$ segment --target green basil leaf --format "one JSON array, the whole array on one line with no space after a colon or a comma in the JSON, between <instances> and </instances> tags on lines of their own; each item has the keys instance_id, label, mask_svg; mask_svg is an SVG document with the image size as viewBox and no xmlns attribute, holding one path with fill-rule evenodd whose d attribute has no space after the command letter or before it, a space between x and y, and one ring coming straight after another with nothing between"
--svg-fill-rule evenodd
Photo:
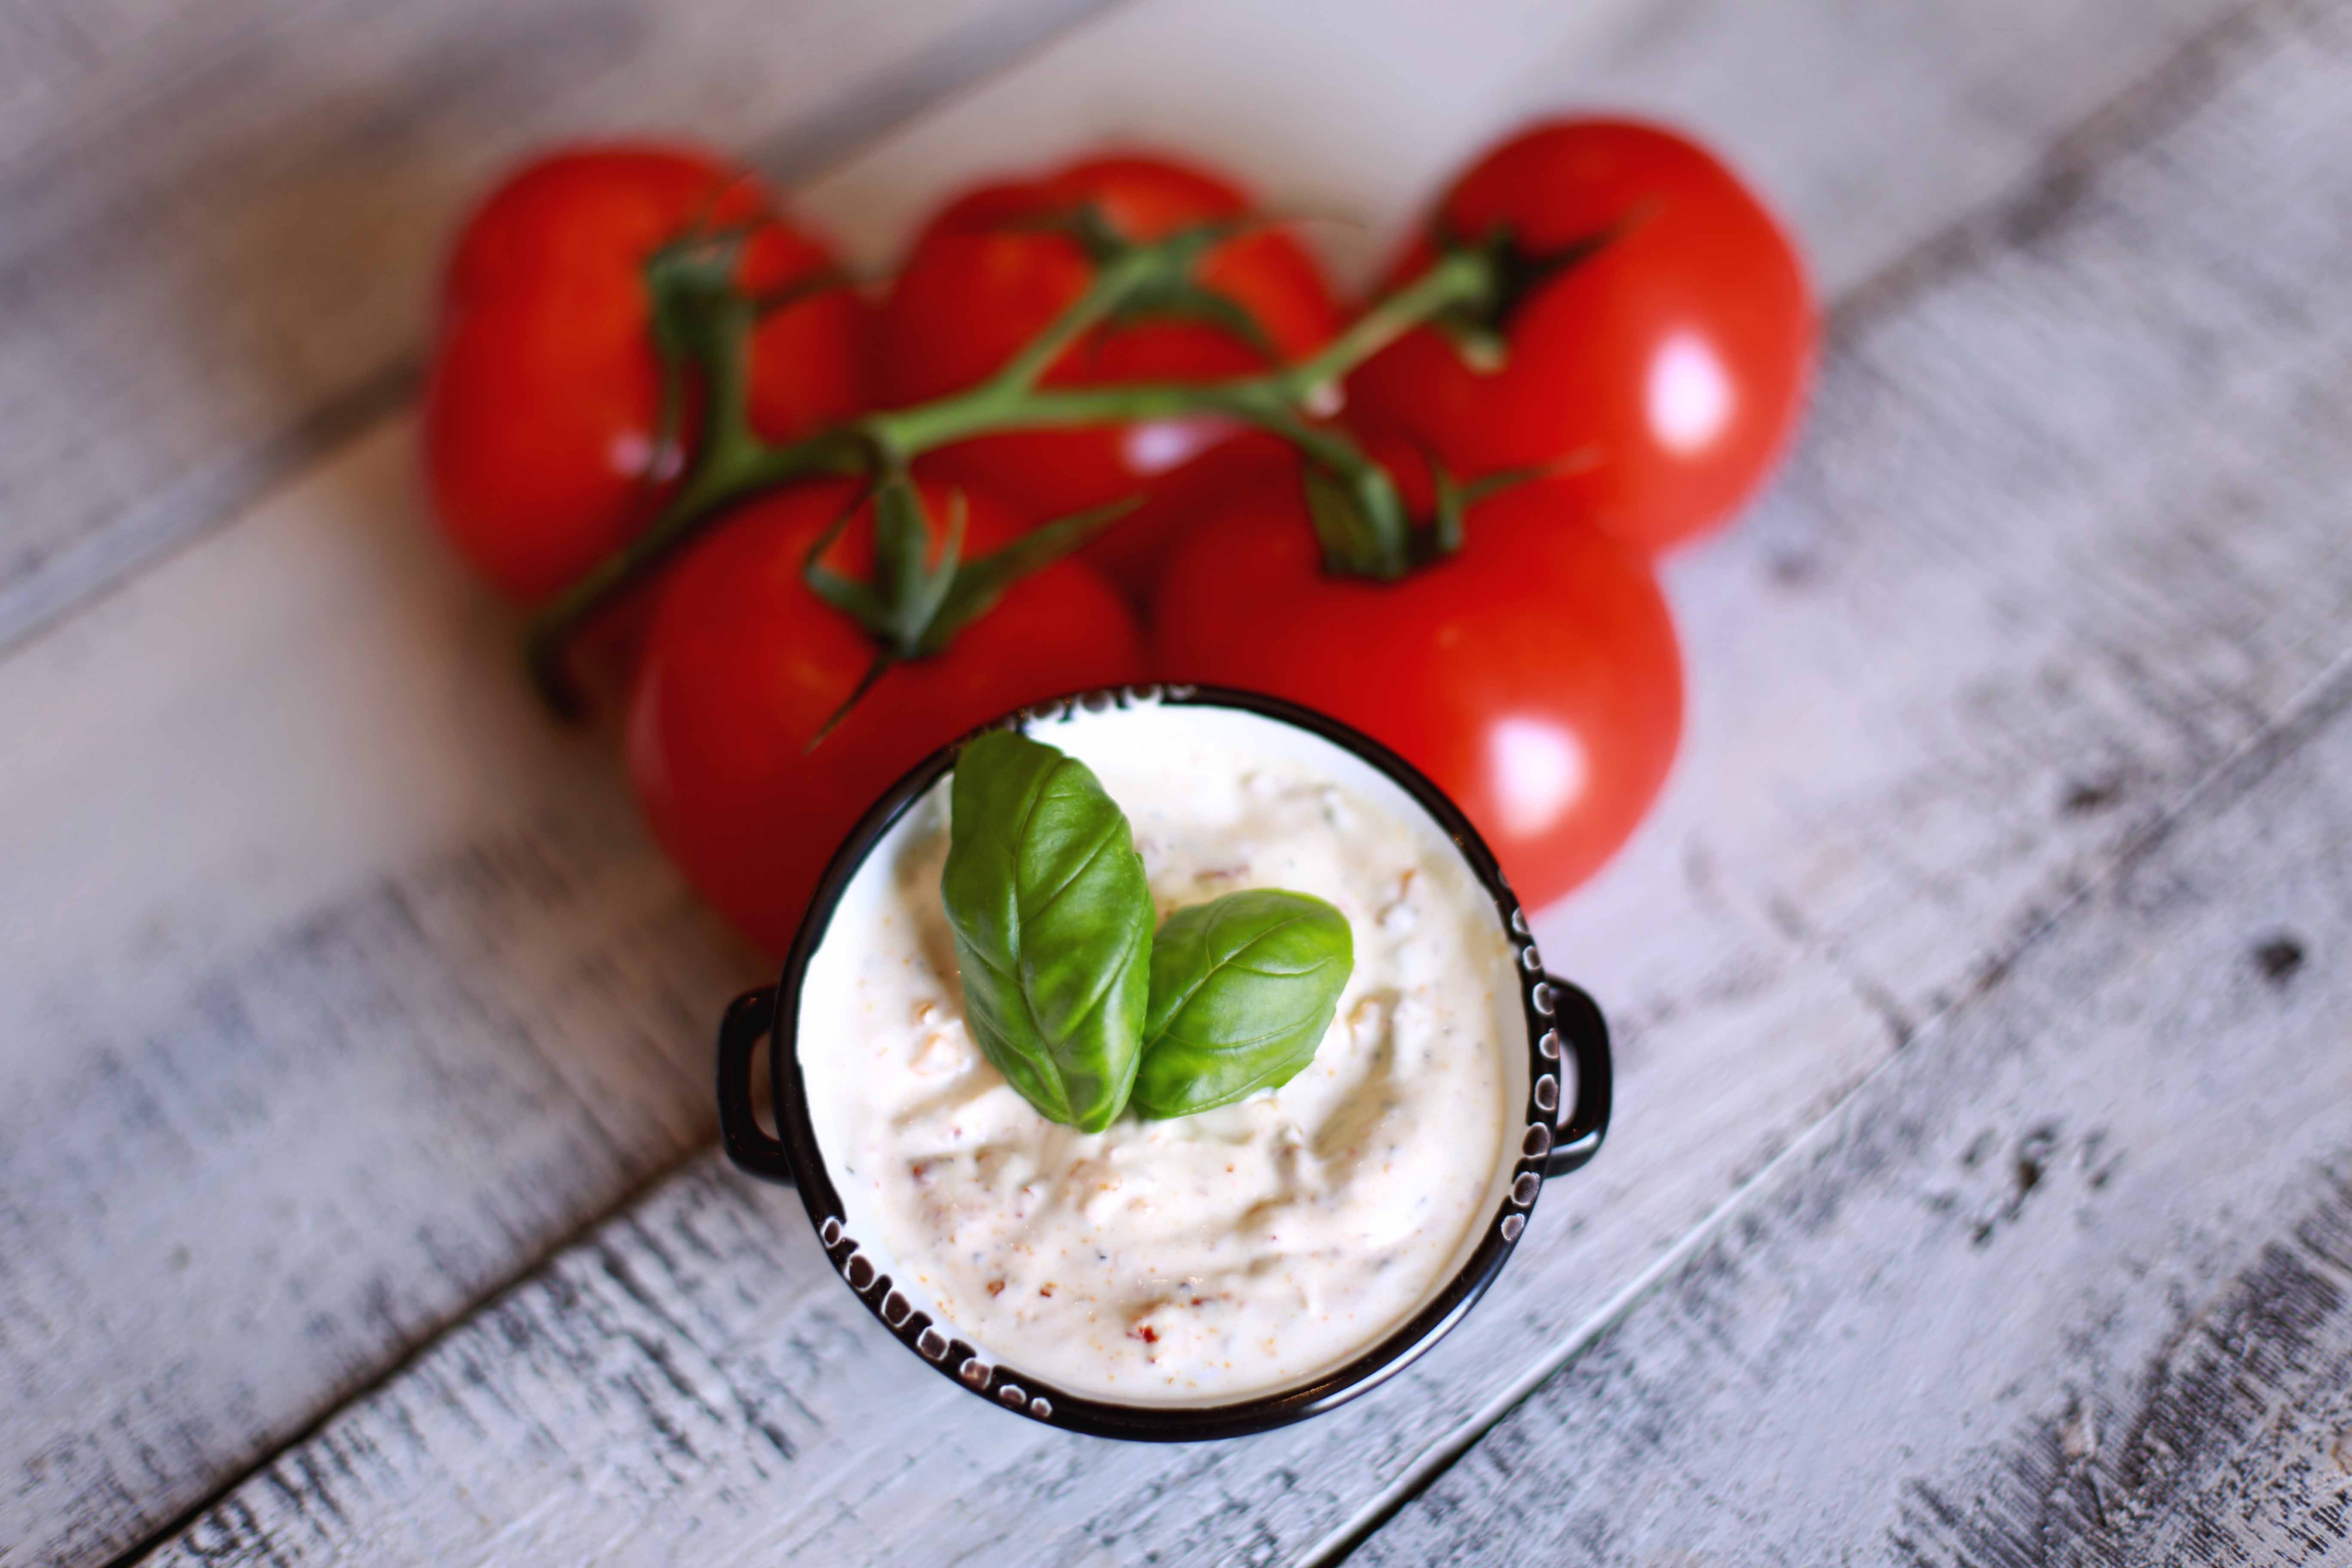
<instances>
[{"instance_id":1,"label":"green basil leaf","mask_svg":"<svg viewBox=\"0 0 2352 1568\"><path fill-rule=\"evenodd\" d=\"M1167 1118L1210 1110L1287 1081L1311 1062L1332 1021L1337 1004L1353 967L1352 932L1344 916L1323 900L1279 889L1253 889L1178 910L1161 925L1151 947L1150 999L1142 1060L1131 1103L1146 1118Z\"/></svg>"},{"instance_id":2,"label":"green basil leaf","mask_svg":"<svg viewBox=\"0 0 2352 1568\"><path fill-rule=\"evenodd\" d=\"M1136 1076L1149 989L1153 904L1127 817L1086 765L1048 746L1011 731L992 731L967 742L956 763L950 793L950 848L940 880L944 907L955 937L970 1027L985 1056L1042 1115L1090 1132L1103 1130L1124 1109Z\"/></svg>"}]
</instances>

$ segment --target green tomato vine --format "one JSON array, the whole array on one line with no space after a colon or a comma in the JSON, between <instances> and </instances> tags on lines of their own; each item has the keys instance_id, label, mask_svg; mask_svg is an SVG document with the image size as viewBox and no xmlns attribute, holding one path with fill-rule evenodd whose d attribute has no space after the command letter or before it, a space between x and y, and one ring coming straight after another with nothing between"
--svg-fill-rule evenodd
<instances>
[{"instance_id":1,"label":"green tomato vine","mask_svg":"<svg viewBox=\"0 0 2352 1568\"><path fill-rule=\"evenodd\" d=\"M529 630L525 658L537 687L560 713L581 708L563 665L567 647L583 625L751 495L819 475L864 479L860 500L877 502L880 570L874 584L853 584L824 569L814 551L806 567L811 588L875 636L878 656L860 693L892 662L938 652L1013 580L1074 548L1125 509L1117 507L1059 521L1013 546L967 563L954 525L935 565L928 560L933 535L909 467L922 454L985 434L1211 416L1270 432L1291 443L1304 457L1309 502L1328 570L1381 580L1402 578L1424 553L1393 479L1343 430L1313 418L1350 370L1418 324L1498 321L1509 302L1510 251L1504 238L1447 247L1422 274L1379 300L1312 357L1259 374L1201 383L1143 382L1067 388L1040 385L1048 368L1088 331L1162 300L1192 300L1203 292L1193 279L1202 258L1248 226L1244 220L1197 225L1150 242L1128 242L1084 212L1068 226L1097 264L1090 288L992 377L927 404L874 411L789 443L771 443L754 433L749 418L749 339L762 311L780 302L751 299L733 282L742 236L733 233L688 235L656 254L646 268L669 419L682 405L686 377L698 384L701 431L680 484L641 534L544 606ZM1438 549L1459 540L1459 489L1441 482ZM840 286L831 276L805 287Z\"/></svg>"}]
</instances>

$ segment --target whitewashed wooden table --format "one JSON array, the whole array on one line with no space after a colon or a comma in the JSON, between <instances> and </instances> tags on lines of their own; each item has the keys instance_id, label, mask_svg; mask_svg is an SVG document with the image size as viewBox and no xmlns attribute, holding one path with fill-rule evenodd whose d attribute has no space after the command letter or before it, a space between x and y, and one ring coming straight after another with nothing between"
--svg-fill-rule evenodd
<instances>
[{"instance_id":1,"label":"whitewashed wooden table","mask_svg":"<svg viewBox=\"0 0 2352 1568\"><path fill-rule=\"evenodd\" d=\"M2352 10L2290 0L1256 5L1242 0L383 4L196 0L173 12L16 0L0 19L0 1564L791 1563L2288 1563L2352 1561ZM1244 1442L1164 1449L1076 1440L985 1408L914 1364L835 1283L790 1194L752 1187L714 1156L707 1064L719 1005L760 968L697 907L635 826L605 742L542 721L512 671L513 619L463 577L422 525L406 410L430 260L455 208L503 157L561 132L680 126L754 154L870 262L948 185L1110 137L1165 141L1244 171L1281 202L1362 217L1319 237L1359 277L1444 169L1530 111L1596 105L1669 115L1732 150L1794 221L1834 310L1803 449L1748 519L1668 570L1692 668L1690 737L1662 808L1604 878L1538 921L1546 956L1604 998L1620 1033L1619 1121L1605 1157L1549 1201L1486 1303L1412 1372L1332 1416Z\"/></svg>"}]
</instances>

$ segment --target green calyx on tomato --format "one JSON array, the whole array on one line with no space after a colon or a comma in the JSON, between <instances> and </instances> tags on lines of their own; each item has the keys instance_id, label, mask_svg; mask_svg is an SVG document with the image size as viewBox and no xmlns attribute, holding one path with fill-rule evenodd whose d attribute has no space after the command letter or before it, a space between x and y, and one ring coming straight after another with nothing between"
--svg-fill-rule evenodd
<instances>
[{"instance_id":1,"label":"green calyx on tomato","mask_svg":"<svg viewBox=\"0 0 2352 1568\"><path fill-rule=\"evenodd\" d=\"M1102 1131L1129 1104L1149 1119L1195 1114L1286 1082L1314 1058L1353 966L1352 936L1346 919L1323 900L1278 889L1250 889L1177 910L1153 932L1153 903L1126 816L1084 763L1013 731L992 731L965 742L950 784L950 848L940 879L942 902L954 935L969 1025L984 1055L1042 1116L1091 1132Z\"/></svg>"},{"instance_id":2,"label":"green calyx on tomato","mask_svg":"<svg viewBox=\"0 0 2352 1568\"><path fill-rule=\"evenodd\" d=\"M1437 199L1431 217L1393 264L1392 279L1415 277L1464 237L1509 236L1491 321L1464 322L1405 334L1349 375L1349 414L1432 444L1465 474L1555 463L1580 451L1591 458L1566 480L1571 510L1633 548L1653 555L1719 527L1753 494L1797 426L1814 350L1818 318L1792 238L1749 187L1708 150L1664 127L1618 120L1556 120L1533 124L1486 152ZM1576 263L1547 270L1541 261L1565 254ZM1597 235L1609 242L1579 255Z\"/></svg>"},{"instance_id":3,"label":"green calyx on tomato","mask_svg":"<svg viewBox=\"0 0 2352 1568\"><path fill-rule=\"evenodd\" d=\"M1063 558L1134 505L1120 502L1043 525L992 551L965 561L967 507L962 491L953 492L945 538L933 560L934 531L918 485L901 469L872 487L875 570L870 581L848 576L824 564L824 555L868 498L861 494L844 508L833 526L812 543L804 558L803 575L812 593L866 629L877 644L876 656L865 677L807 744L813 751L893 663L943 653L957 634L994 605L1013 584Z\"/></svg>"},{"instance_id":4,"label":"green calyx on tomato","mask_svg":"<svg viewBox=\"0 0 2352 1568\"><path fill-rule=\"evenodd\" d=\"M810 552L832 574L860 584L878 579L878 509L857 479L807 480L751 498L663 573L649 599L622 724L634 791L657 841L703 895L769 952L782 959L833 851L882 791L941 743L1020 707L1073 689L1139 683L1150 674L1135 610L1085 563L1066 558L1016 578L994 605L962 626L946 656L894 660L877 677L877 637L810 585ZM1028 537L1029 518L982 488L918 479L926 516L940 524L961 518L964 568ZM866 692L845 715L844 701L863 684Z\"/></svg>"},{"instance_id":5,"label":"green calyx on tomato","mask_svg":"<svg viewBox=\"0 0 2352 1568\"><path fill-rule=\"evenodd\" d=\"M864 300L845 286L793 292L803 280L838 279L832 254L819 237L798 227L744 170L691 145L602 143L576 145L532 161L499 184L470 214L447 258L421 411L420 436L434 516L451 544L502 595L533 605L547 604L639 534L677 488L686 452L700 446L703 407L693 396L663 398L662 382L687 392L677 374L665 377L648 266L665 247L698 237L713 260L723 244L738 265L730 281L761 306L742 367L749 422L762 438L788 442L848 418L869 405Z\"/></svg>"},{"instance_id":6,"label":"green calyx on tomato","mask_svg":"<svg viewBox=\"0 0 2352 1568\"><path fill-rule=\"evenodd\" d=\"M1465 483L1432 454L1426 455L1433 494L1426 519L1415 517L1398 488L1393 475L1374 458L1360 453L1360 468L1353 458L1330 466L1311 457L1302 464L1300 477L1307 510L1328 573L1392 582L1457 552L1464 544L1465 510L1476 501L1515 485L1545 476L1547 469L1512 469Z\"/></svg>"},{"instance_id":7,"label":"green calyx on tomato","mask_svg":"<svg viewBox=\"0 0 2352 1568\"><path fill-rule=\"evenodd\" d=\"M1118 330L1154 321L1188 321L1210 326L1241 342L1268 363L1280 361L1281 351L1252 309L1231 294L1207 286L1198 279L1196 255L1193 264L1156 276L1134 289L1101 324ZM1083 200L1071 207L1037 216L1012 217L986 226L1004 231L1059 234L1073 242L1097 269L1116 264L1135 244L1118 226L1099 203ZM1193 225L1189 231L1207 240L1200 254L1263 224L1238 217Z\"/></svg>"},{"instance_id":8,"label":"green calyx on tomato","mask_svg":"<svg viewBox=\"0 0 2352 1568\"><path fill-rule=\"evenodd\" d=\"M1493 292L1492 260L1480 251L1448 252L1302 362L1207 383L1145 382L1063 387L1045 384L1045 373L1073 343L1127 309L1192 310L1201 297L1191 281L1204 255L1261 220L1244 216L1187 225L1147 242L1126 239L1098 221L1088 226L1097 265L1087 289L997 372L977 384L924 404L867 413L782 445L762 440L744 415L746 344L757 307L728 280L718 244L704 257L692 246L659 252L648 265L648 285L660 298L658 341L688 369L700 398L702 433L681 483L645 530L549 604L531 626L527 662L544 696L560 713L579 707L562 660L572 634L595 613L656 569L747 495L815 475L862 476L908 497L907 467L921 454L990 433L1209 416L1268 431L1298 447L1328 493L1317 518L1329 570L1392 581L1414 565L1413 530L1392 479L1344 432L1307 416L1357 365L1434 313ZM945 646L939 611L986 599L986 574L962 600L935 581L905 573L878 605L834 584L811 585L878 634L877 665ZM1083 513L1049 537L1066 550L1108 519Z\"/></svg>"},{"instance_id":9,"label":"green calyx on tomato","mask_svg":"<svg viewBox=\"0 0 2352 1568\"><path fill-rule=\"evenodd\" d=\"M1667 605L1643 555L1586 523L1572 477L1545 477L1468 501L1459 549L1394 584L1337 576L1323 570L1296 476L1269 473L1202 516L1171 557L1150 610L1160 678L1245 688L1302 703L1364 731L1427 773L1475 823L1523 903L1540 908L1599 868L1635 828L1665 779L1677 745L1682 712L1681 663ZM1420 501L1423 486L1412 448L1380 432L1370 439Z\"/></svg>"},{"instance_id":10,"label":"green calyx on tomato","mask_svg":"<svg viewBox=\"0 0 2352 1568\"><path fill-rule=\"evenodd\" d=\"M815 295L848 287L849 278L841 269L825 265L758 296L740 286L744 247L758 232L750 226L693 229L654 250L643 266L652 342L660 374L656 449L670 450L679 439L689 365L700 365L711 386L711 424L700 437L709 447L731 448L755 440L749 419L748 350L759 321Z\"/></svg>"},{"instance_id":11,"label":"green calyx on tomato","mask_svg":"<svg viewBox=\"0 0 2352 1568\"><path fill-rule=\"evenodd\" d=\"M1288 223L1268 219L1244 186L1186 157L1125 147L966 190L933 215L914 239L875 310L872 366L880 406L913 406L984 382L1088 288L1114 241L1150 242L1198 223L1238 219L1237 231L1199 258L1180 290L1153 289L1080 337L1046 368L1042 385L1076 387L1150 382L1212 383L1312 358L1338 334L1350 315ZM923 466L936 477L984 489L1040 517L1068 514L1140 492L1147 504L1081 554L1139 601L1185 521L1223 476L1281 458L1281 439L1226 416L1205 415L1010 431L978 437L933 454Z\"/></svg>"},{"instance_id":12,"label":"green calyx on tomato","mask_svg":"<svg viewBox=\"0 0 2352 1568\"><path fill-rule=\"evenodd\" d=\"M1494 281L1483 296L1464 299L1430 318L1428 324L1449 340L1470 369L1486 374L1499 369L1508 356L1508 332L1514 320L1538 290L1575 266L1587 261L1642 221L1644 211L1639 208L1601 229L1546 249L1522 249L1508 225L1494 225L1480 240L1472 241L1451 232L1441 219L1433 231L1442 253L1473 248L1485 258Z\"/></svg>"},{"instance_id":13,"label":"green calyx on tomato","mask_svg":"<svg viewBox=\"0 0 2352 1568\"><path fill-rule=\"evenodd\" d=\"M1574 468L1577 454L1559 463L1501 470L1466 481L1451 470L1435 451L1423 446L1419 451L1427 471L1429 496L1421 509L1401 490L1391 465L1395 458L1360 453L1328 465L1310 456L1300 466L1300 479L1307 516L1328 573L1392 583L1457 552L1465 544L1466 511L1479 501L1517 486ZM1391 550L1391 539L1402 539L1402 550Z\"/></svg>"}]
</instances>

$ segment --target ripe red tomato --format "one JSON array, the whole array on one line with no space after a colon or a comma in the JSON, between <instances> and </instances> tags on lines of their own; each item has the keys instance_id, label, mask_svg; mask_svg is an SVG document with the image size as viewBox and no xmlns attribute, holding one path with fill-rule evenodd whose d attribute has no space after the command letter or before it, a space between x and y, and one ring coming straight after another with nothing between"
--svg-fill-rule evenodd
<instances>
[{"instance_id":1,"label":"ripe red tomato","mask_svg":"<svg viewBox=\"0 0 2352 1568\"><path fill-rule=\"evenodd\" d=\"M1259 484L1204 520L1173 550L1154 604L1156 676L1261 689L1321 710L1380 739L1429 774L1471 816L1529 908L1551 901L1595 871L1630 835L1664 783L1679 740L1682 668L1668 610L1644 560L1622 543L1576 521L1577 500L1558 480L1522 484L1471 506L1460 552L1393 584L1326 574L1295 473L1286 482Z\"/></svg>"},{"instance_id":2,"label":"ripe red tomato","mask_svg":"<svg viewBox=\"0 0 2352 1568\"><path fill-rule=\"evenodd\" d=\"M1087 289L1093 268L1077 243L1065 236L1009 226L1094 205L1118 231L1139 241L1158 238L1187 225L1246 212L1250 200L1240 188L1195 166L1158 156L1127 155L1083 162L1040 179L978 187L951 203L923 230L877 319L877 373L887 403L922 402L970 386L998 369ZM1237 436L1229 425L1196 420L989 437L944 450L926 468L982 485L1042 518L1064 515L1150 490L1167 474ZM1213 250L1199 268L1199 281L1248 310L1282 362L1298 359L1324 344L1339 327L1340 311L1313 258L1289 235L1268 229L1236 238ZM1086 336L1047 372L1047 384L1075 385L1141 379L1204 381L1265 369L1266 358L1240 335L1203 321L1160 318L1104 327ZM1179 518L1157 507L1152 517L1129 517L1087 548L1088 558L1123 581L1139 584Z\"/></svg>"},{"instance_id":3,"label":"ripe red tomato","mask_svg":"<svg viewBox=\"0 0 2352 1568\"><path fill-rule=\"evenodd\" d=\"M659 146L608 145L561 152L527 165L492 193L462 230L449 265L424 408L424 442L434 510L458 550L493 584L518 600L540 599L570 584L645 526L680 461L677 451L657 452L659 377L641 267L652 251L698 224L758 226L746 246L739 279L754 293L770 292L831 264L824 246L778 218L751 178L697 151ZM815 294L765 317L754 332L751 416L755 430L786 439L864 405L863 305L845 288Z\"/></svg>"},{"instance_id":4,"label":"ripe red tomato","mask_svg":"<svg viewBox=\"0 0 2352 1568\"><path fill-rule=\"evenodd\" d=\"M1448 340L1428 328L1410 334L1360 368L1349 381L1350 409L1431 441L1446 462L1471 475L1583 458L1570 477L1577 510L1619 538L1654 552L1723 523L1759 484L1794 428L1816 342L1816 313L1798 257L1783 229L1734 174L1706 150L1672 132L1638 123L1591 121L1543 122L1499 146L1467 171L1441 201L1432 226L1474 244L1502 226L1521 256L1557 249L1626 224L1598 253L1535 287L1506 324L1507 362L1489 373L1472 369ZM1401 281L1426 267L1433 244L1425 233L1395 268Z\"/></svg>"},{"instance_id":5,"label":"ripe red tomato","mask_svg":"<svg viewBox=\"0 0 2352 1568\"><path fill-rule=\"evenodd\" d=\"M1074 561L1058 562L1013 584L994 607L962 630L944 654L894 666L812 752L807 743L865 676L876 647L861 627L812 593L802 577L804 554L856 493L847 481L819 481L753 500L686 555L664 582L640 662L627 717L627 751L636 792L656 835L695 887L771 954L783 953L824 867L857 819L885 788L934 747L1016 706L1081 688L1139 679L1144 648L1133 612L1093 571ZM988 551L1024 532L1026 521L982 493L968 492L967 557ZM835 570L863 578L873 567L869 507L824 558ZM943 532L950 500L945 486L923 486L935 530Z\"/></svg>"}]
</instances>

